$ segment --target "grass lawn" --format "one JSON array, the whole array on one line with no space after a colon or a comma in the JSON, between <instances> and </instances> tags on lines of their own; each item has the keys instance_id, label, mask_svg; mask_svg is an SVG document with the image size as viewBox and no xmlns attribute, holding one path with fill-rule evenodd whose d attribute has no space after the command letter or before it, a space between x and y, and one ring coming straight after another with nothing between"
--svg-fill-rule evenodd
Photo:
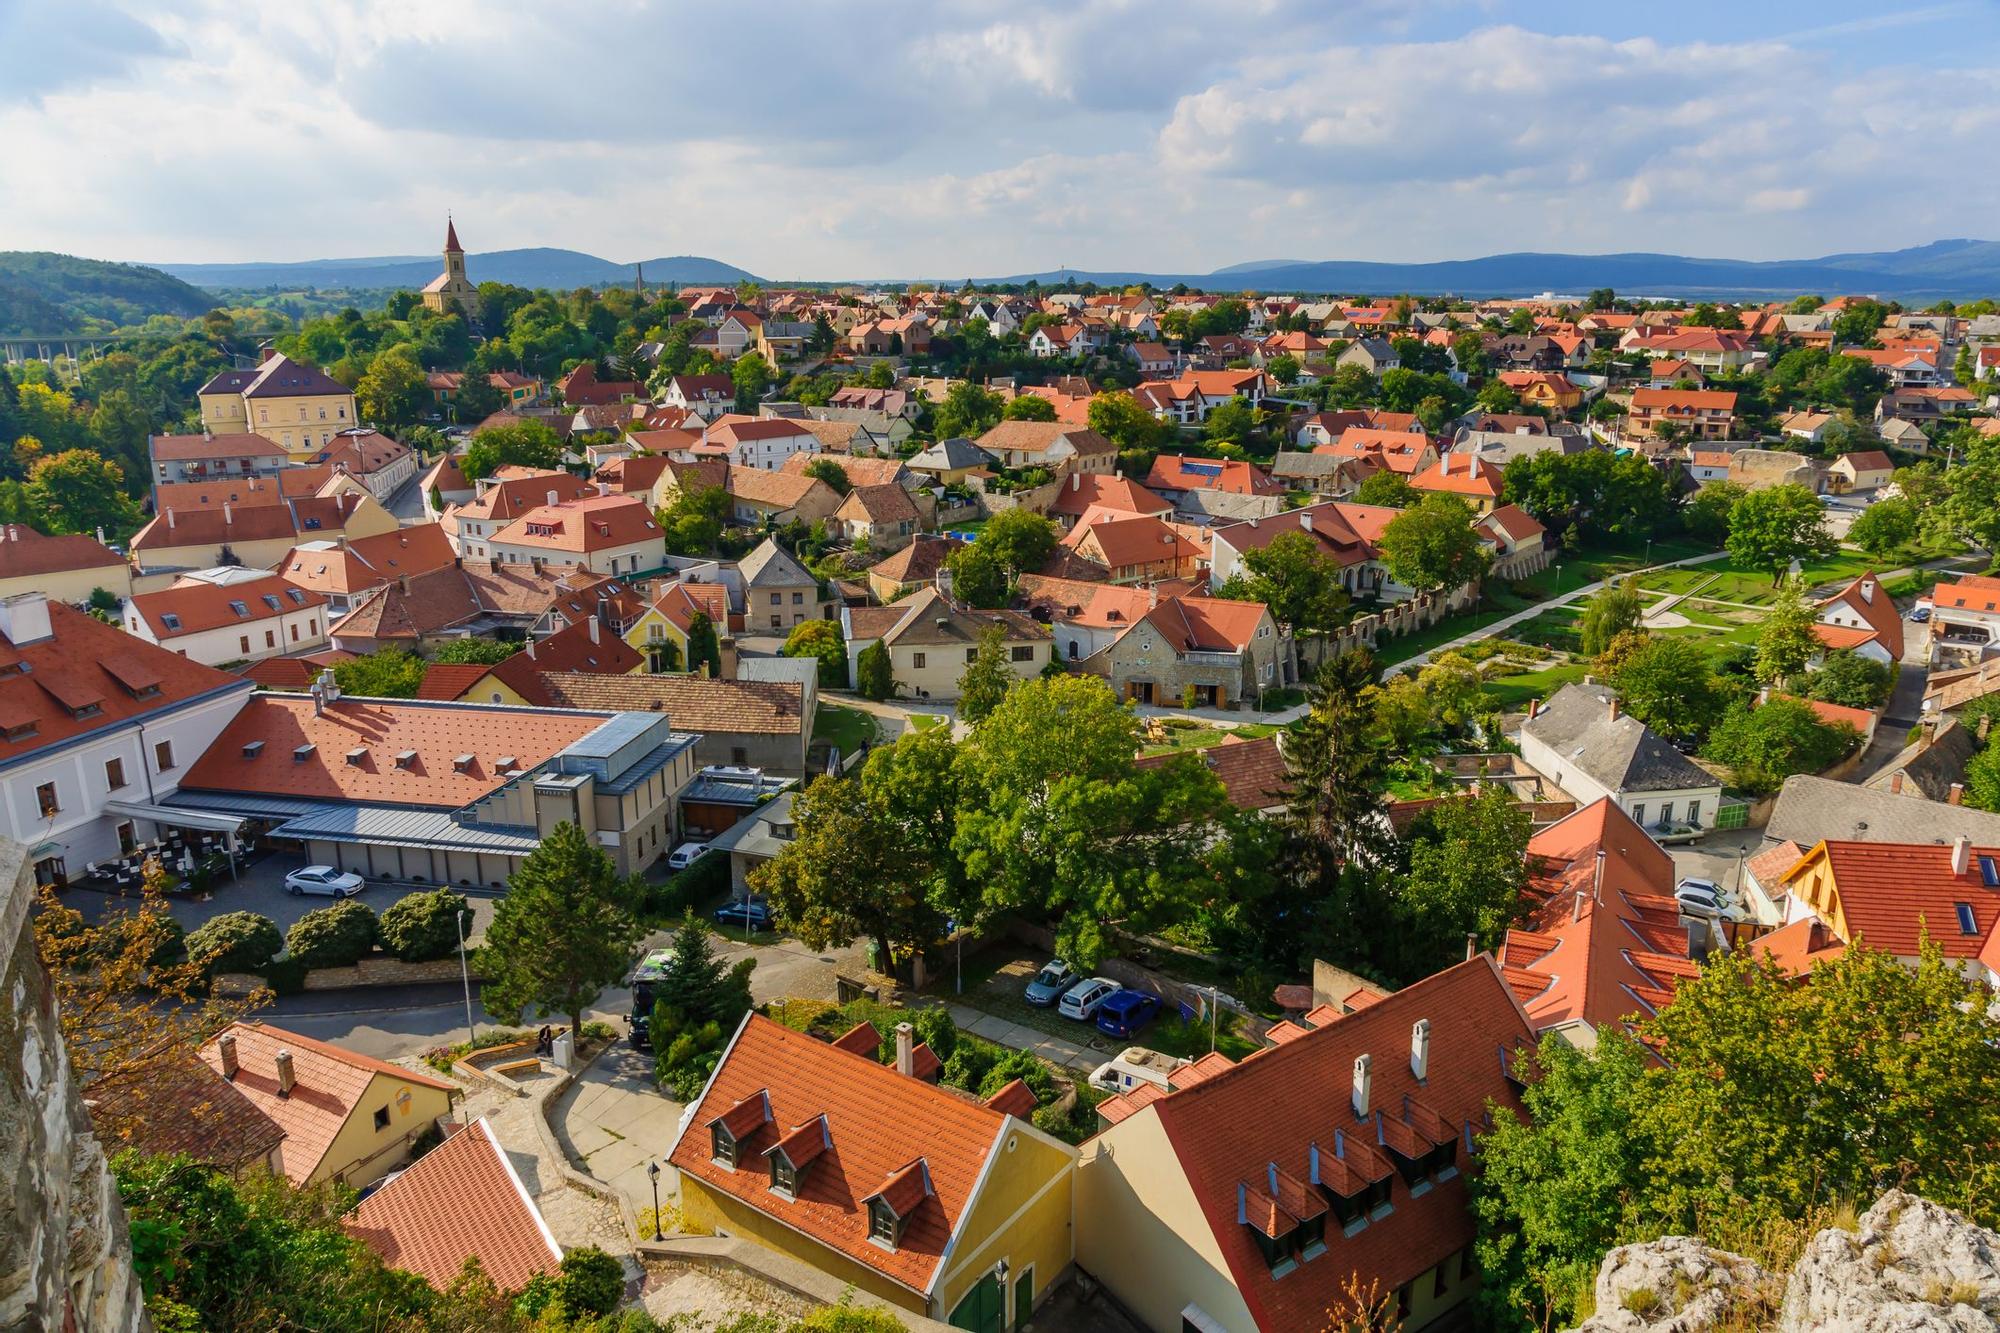
<instances>
[{"instance_id":1,"label":"grass lawn","mask_svg":"<svg viewBox=\"0 0 2000 1333\"><path fill-rule=\"evenodd\" d=\"M1530 699L1539 698L1545 700L1565 685L1581 681L1590 669L1588 664L1580 661L1564 663L1520 674L1494 677L1487 682L1485 691L1496 707L1504 711L1517 711L1525 708Z\"/></svg>"},{"instance_id":2,"label":"grass lawn","mask_svg":"<svg viewBox=\"0 0 2000 1333\"><path fill-rule=\"evenodd\" d=\"M1503 610L1476 609L1450 616L1423 630L1382 642L1374 652L1379 667L1388 668L1506 618L1510 613Z\"/></svg>"},{"instance_id":3,"label":"grass lawn","mask_svg":"<svg viewBox=\"0 0 2000 1333\"><path fill-rule=\"evenodd\" d=\"M1690 569L1662 571L1642 577L1639 585L1648 590L1672 593L1688 593L1699 587L1702 598L1767 608L1776 600L1777 590L1769 570L1744 566L1732 558L1727 558ZM1899 555L1879 562L1861 552L1843 550L1828 559L1804 565L1802 572L1807 592L1824 594L1872 569L1893 568L1910 562ZM1950 552L1935 552L1922 556L1928 560Z\"/></svg>"},{"instance_id":4,"label":"grass lawn","mask_svg":"<svg viewBox=\"0 0 2000 1333\"><path fill-rule=\"evenodd\" d=\"M945 724L947 720L944 716L938 714L920 713L906 714L910 730L918 732L924 732Z\"/></svg>"},{"instance_id":5,"label":"grass lawn","mask_svg":"<svg viewBox=\"0 0 2000 1333\"><path fill-rule=\"evenodd\" d=\"M874 716L860 709L822 702L817 708L813 733L814 742L827 742L838 746L843 756L855 753L865 739L872 743L876 738L876 724Z\"/></svg>"},{"instance_id":6,"label":"grass lawn","mask_svg":"<svg viewBox=\"0 0 2000 1333\"><path fill-rule=\"evenodd\" d=\"M1163 743L1144 746L1141 755L1165 754L1183 750L1207 748L1221 743L1231 736L1244 740L1255 740L1270 736L1282 728L1274 724L1251 723L1229 728L1202 725L1194 727L1170 728L1166 730L1167 740Z\"/></svg>"},{"instance_id":7,"label":"grass lawn","mask_svg":"<svg viewBox=\"0 0 2000 1333\"><path fill-rule=\"evenodd\" d=\"M1713 549L1705 544L1682 538L1654 541L1649 548L1643 544L1634 548L1559 554L1549 568L1519 583L1531 601L1545 600L1563 592L1573 592L1594 582L1645 567L1712 553ZM1695 570L1712 569L1714 565L1702 565ZM1652 586L1650 578L1644 586Z\"/></svg>"}]
</instances>

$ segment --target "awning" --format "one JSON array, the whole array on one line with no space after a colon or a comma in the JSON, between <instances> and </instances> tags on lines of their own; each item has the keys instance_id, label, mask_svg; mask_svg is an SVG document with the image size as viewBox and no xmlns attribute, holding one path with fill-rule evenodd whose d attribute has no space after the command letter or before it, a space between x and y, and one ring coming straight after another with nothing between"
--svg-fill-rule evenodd
<instances>
[{"instance_id":1,"label":"awning","mask_svg":"<svg viewBox=\"0 0 2000 1333\"><path fill-rule=\"evenodd\" d=\"M108 800L103 804L106 812L172 826L236 834L245 822L241 817L216 812L122 800Z\"/></svg>"}]
</instances>

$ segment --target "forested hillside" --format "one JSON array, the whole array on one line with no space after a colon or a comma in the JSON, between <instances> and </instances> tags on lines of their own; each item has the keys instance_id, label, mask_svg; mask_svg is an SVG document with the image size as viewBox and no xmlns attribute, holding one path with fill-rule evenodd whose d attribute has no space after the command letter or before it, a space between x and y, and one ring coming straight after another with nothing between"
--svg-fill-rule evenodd
<instances>
[{"instance_id":1,"label":"forested hillside","mask_svg":"<svg viewBox=\"0 0 2000 1333\"><path fill-rule=\"evenodd\" d=\"M138 324L155 315L199 316L216 303L207 293L157 269L74 257L50 252L0 251L0 336L100 332Z\"/></svg>"}]
</instances>

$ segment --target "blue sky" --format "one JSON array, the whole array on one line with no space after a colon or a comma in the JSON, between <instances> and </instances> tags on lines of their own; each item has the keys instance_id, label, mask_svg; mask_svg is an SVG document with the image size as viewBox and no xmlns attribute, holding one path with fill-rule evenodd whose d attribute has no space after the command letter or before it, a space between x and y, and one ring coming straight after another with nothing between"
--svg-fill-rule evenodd
<instances>
[{"instance_id":1,"label":"blue sky","mask_svg":"<svg viewBox=\"0 0 2000 1333\"><path fill-rule=\"evenodd\" d=\"M956 276L1072 266L1198 272L1256 258L1426 260L1514 250L1658 250L1749 258L1793 257L2000 234L2000 0L1886 6L1833 3L1509 4L1421 0L780 0L709 6L606 0L556 6L517 0L321 0L301 6L247 6L211 0L0 0L0 245L150 261L287 259L429 251L450 208L471 250L560 245L619 259L702 253L775 277Z\"/></svg>"}]
</instances>

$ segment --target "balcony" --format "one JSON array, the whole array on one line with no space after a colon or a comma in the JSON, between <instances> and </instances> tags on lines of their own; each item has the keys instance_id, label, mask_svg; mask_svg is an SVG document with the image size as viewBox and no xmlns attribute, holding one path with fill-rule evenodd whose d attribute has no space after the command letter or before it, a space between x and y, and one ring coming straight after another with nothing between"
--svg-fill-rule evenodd
<instances>
[{"instance_id":1,"label":"balcony","mask_svg":"<svg viewBox=\"0 0 2000 1333\"><path fill-rule=\"evenodd\" d=\"M1179 661L1186 665L1240 669L1243 661L1243 653L1233 651L1220 651L1188 650L1179 654Z\"/></svg>"}]
</instances>

